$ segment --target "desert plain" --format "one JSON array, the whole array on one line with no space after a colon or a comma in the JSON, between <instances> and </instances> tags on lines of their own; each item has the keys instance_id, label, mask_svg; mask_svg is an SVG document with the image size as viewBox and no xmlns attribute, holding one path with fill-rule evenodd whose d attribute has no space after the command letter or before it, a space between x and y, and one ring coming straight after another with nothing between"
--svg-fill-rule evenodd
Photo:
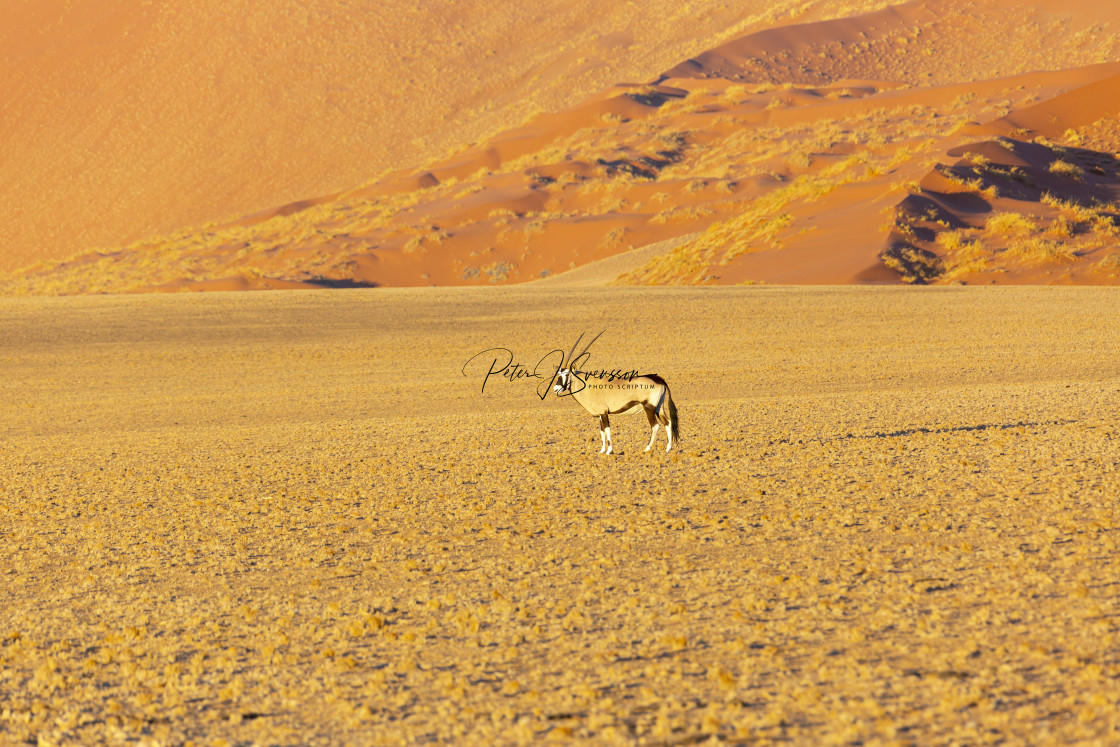
<instances>
[{"instance_id":1,"label":"desert plain","mask_svg":"<svg viewBox=\"0 0 1120 747\"><path fill-rule=\"evenodd\" d=\"M1109 288L549 288L544 286L6 299L0 302L0 539L0 733L6 743L285 744L464 743L813 744L1116 743L1120 726L1118 463L1120 456L1117 297ZM486 369L462 368L476 352L504 346L524 365L599 328L593 365L659 372L679 405L682 439L671 452L643 452L648 430L641 415L614 417L615 455L600 455L596 421L570 400L538 397L532 379L481 381Z\"/></svg>"}]
</instances>

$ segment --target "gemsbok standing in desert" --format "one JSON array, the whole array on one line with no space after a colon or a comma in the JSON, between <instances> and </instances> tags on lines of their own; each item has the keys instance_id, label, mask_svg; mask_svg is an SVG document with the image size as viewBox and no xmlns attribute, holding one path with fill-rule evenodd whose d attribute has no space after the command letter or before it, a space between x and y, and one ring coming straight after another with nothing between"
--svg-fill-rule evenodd
<instances>
[{"instance_id":1,"label":"gemsbok standing in desert","mask_svg":"<svg viewBox=\"0 0 1120 747\"><path fill-rule=\"evenodd\" d=\"M586 375L573 368L603 332L587 344L579 354L575 356L575 350L583 336L579 337L568 356L567 367L557 372L553 390L558 396L570 395L591 414L599 417L602 446L599 453L613 454L609 416L613 414L626 414L644 410L651 428L651 438L644 451L650 451L655 442L659 426L665 425L668 441L666 452L671 449L675 440L679 440L678 414L666 381L656 374L617 377Z\"/></svg>"}]
</instances>

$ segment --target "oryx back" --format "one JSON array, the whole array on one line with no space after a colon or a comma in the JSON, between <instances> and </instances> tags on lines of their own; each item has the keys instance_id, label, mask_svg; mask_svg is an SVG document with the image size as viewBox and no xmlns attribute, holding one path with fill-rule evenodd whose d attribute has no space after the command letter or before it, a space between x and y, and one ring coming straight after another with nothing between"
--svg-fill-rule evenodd
<instances>
[{"instance_id":1,"label":"oryx back","mask_svg":"<svg viewBox=\"0 0 1120 747\"><path fill-rule=\"evenodd\" d=\"M573 396L588 412L594 415L632 413L651 405L657 408L668 392L667 383L655 374L638 376L631 379L621 378L612 381L605 378L587 378L580 390L578 382L573 388Z\"/></svg>"}]
</instances>

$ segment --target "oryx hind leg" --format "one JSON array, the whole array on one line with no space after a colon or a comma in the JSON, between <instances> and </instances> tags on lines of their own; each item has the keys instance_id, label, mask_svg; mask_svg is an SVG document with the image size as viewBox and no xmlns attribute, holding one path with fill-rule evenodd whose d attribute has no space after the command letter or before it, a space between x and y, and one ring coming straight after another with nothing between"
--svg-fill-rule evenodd
<instances>
[{"instance_id":1,"label":"oryx hind leg","mask_svg":"<svg viewBox=\"0 0 1120 747\"><path fill-rule=\"evenodd\" d=\"M643 450L647 452L651 450L655 442L659 426L660 426L659 415L652 406L645 409L647 419L651 427L651 437L647 447Z\"/></svg>"}]
</instances>

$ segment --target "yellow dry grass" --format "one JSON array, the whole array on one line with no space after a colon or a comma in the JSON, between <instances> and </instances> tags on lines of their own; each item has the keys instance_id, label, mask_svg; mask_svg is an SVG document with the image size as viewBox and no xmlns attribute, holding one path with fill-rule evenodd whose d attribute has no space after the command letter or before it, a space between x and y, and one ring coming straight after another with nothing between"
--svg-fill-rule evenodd
<instances>
[{"instance_id":1,"label":"yellow dry grass","mask_svg":"<svg viewBox=\"0 0 1120 747\"><path fill-rule=\"evenodd\" d=\"M1066 288L557 290L541 288L0 299L0 733L13 742L506 744L568 739L584 743L955 743L1117 741L1120 698L1116 587L1120 580L1118 396L1116 291ZM592 363L657 371L670 380L685 436L674 453L642 454L646 426L640 417L615 418L616 457L599 457L595 422L572 402L536 399L531 384L462 376L463 361L485 347L506 346L526 365L587 328L606 327Z\"/></svg>"},{"instance_id":2,"label":"yellow dry grass","mask_svg":"<svg viewBox=\"0 0 1120 747\"><path fill-rule=\"evenodd\" d=\"M975 282L993 278L1015 266L1054 267L1069 266L1080 259L1089 269L1088 279L1114 277L1114 263L1107 258L1120 232L1116 222L1117 206L1111 203L1081 203L1059 199L1045 192L1034 210L1041 213L1048 207L1049 216L1007 211L996 212L986 218L982 227L938 231L935 246L943 252L944 270L937 279L943 283L964 279Z\"/></svg>"}]
</instances>

